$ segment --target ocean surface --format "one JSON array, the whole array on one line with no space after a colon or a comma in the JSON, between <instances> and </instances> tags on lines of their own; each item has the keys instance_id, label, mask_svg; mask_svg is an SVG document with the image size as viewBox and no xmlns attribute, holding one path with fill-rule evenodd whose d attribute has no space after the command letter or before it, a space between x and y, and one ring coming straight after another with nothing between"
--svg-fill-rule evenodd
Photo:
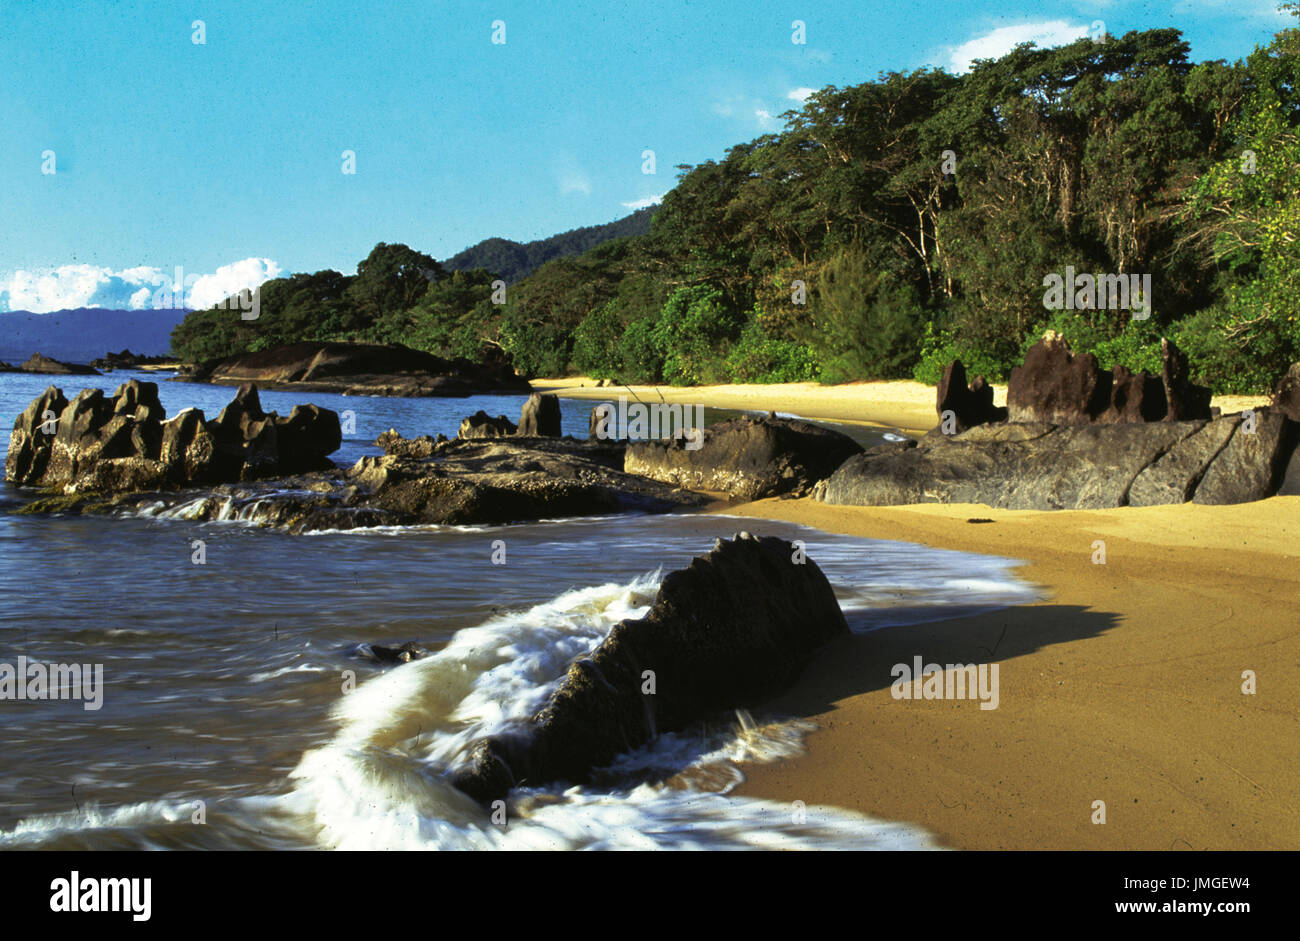
<instances>
[{"instance_id":1,"label":"ocean surface","mask_svg":"<svg viewBox=\"0 0 1300 941\"><path fill-rule=\"evenodd\" d=\"M571 519L498 527L400 527L294 536L237 522L198 523L179 519L15 516L31 494L6 485L0 496L0 663L98 664L103 670L102 708L87 711L80 700L0 700L0 848L521 849L598 848L921 848L933 845L923 830L827 807L801 808L731 795L747 764L796 754L811 725L772 714L730 714L623 756L586 786L517 790L497 821L446 784L441 774L477 739L525 720L545 701L573 659L590 651L619 620L645 613L663 576L741 529L805 541L808 555L827 573L855 631L915 623L1028 601L1034 592L1014 576L1014 561L834 535L788 524L695 514ZM454 436L461 419L479 409L517 419L524 396L480 396L467 399L397 399L263 391L263 407L283 414L300 401L355 413L356 429L334 458L341 465L380 451L371 442L382 430ZM98 378L0 374L0 414L6 426L52 381L70 397L83 386L111 390L131 376L156 382L166 376L121 371ZM167 414L195 405L212 418L234 393L230 387L158 381ZM386 668L360 656L357 645L413 641L436 652L424 660ZM564 431L585 437L591 402L562 400ZM869 445L882 439L880 429L844 428ZM495 540L505 542L505 564L492 564ZM193 541L204 542L205 564L193 562ZM705 409L709 423L736 413Z\"/></svg>"}]
</instances>

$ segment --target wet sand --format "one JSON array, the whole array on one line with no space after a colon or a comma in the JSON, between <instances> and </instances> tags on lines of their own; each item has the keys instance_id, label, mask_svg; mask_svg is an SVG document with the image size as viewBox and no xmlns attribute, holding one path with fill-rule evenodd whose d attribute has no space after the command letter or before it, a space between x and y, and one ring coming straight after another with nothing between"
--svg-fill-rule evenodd
<instances>
[{"instance_id":1,"label":"wet sand","mask_svg":"<svg viewBox=\"0 0 1300 941\"><path fill-rule=\"evenodd\" d=\"M795 521L828 531L1025 559L1018 574L1045 592L1039 603L941 622L856 635L834 643L809 663L798 684L771 707L818 723L805 755L779 764L747 767L741 794L844 808L924 826L946 847L974 849L1298 849L1300 841L1300 497L1278 497L1251 505L1215 507L1193 505L1089 511L1007 511L972 505L869 508L828 506L808 500L768 500L726 510L736 514ZM999 706L981 711L978 701L896 701L890 694L891 668L920 654L926 663L999 663ZM1256 695L1242 693L1246 669L1257 676ZM1095 540L1105 541L1106 564L1094 564ZM1092 823L1097 800L1105 801L1106 824Z\"/></svg>"}]
</instances>

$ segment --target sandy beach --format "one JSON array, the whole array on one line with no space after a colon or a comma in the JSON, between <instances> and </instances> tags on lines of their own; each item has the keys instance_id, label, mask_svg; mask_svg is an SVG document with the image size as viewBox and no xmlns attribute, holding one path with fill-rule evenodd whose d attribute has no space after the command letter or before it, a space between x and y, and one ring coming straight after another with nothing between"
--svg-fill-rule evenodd
<instances>
[{"instance_id":1,"label":"sandy beach","mask_svg":"<svg viewBox=\"0 0 1300 941\"><path fill-rule=\"evenodd\" d=\"M1300 766L1300 686L1300 497L1279 497L1244 506L1178 506L1081 512L1004 511L969 505L874 508L832 507L806 500L766 500L726 511L741 515L794 521L828 531L1025 559L1019 574L1045 592L1039 603L931 624L854 635L824 650L774 708L818 723L805 756L775 765L750 767L740 793L814 805L833 805L923 826L945 847L969 849L1300 849L1300 810L1295 799ZM976 701L906 701L890 696L891 667L919 655L928 663L1000 663L1000 704L984 711ZM1257 694L1244 695L1242 673L1250 669L1257 677ZM1106 824L1091 823L1096 800L1106 801ZM1105 542L1106 564L1093 563L1095 540Z\"/></svg>"},{"instance_id":2,"label":"sandy beach","mask_svg":"<svg viewBox=\"0 0 1300 941\"><path fill-rule=\"evenodd\" d=\"M612 400L623 394L633 401L691 404L730 409L773 411L796 414L804 418L896 428L912 434L922 434L936 424L936 387L910 380L859 382L829 386L813 382L778 384L743 384L681 387L640 385L596 387L595 381L584 376L559 379L532 379L533 389L569 398ZM1228 413L1266 404L1266 396L1216 396L1211 403ZM1005 405L1007 391L1005 385L994 385L994 404Z\"/></svg>"},{"instance_id":3,"label":"sandy beach","mask_svg":"<svg viewBox=\"0 0 1300 941\"><path fill-rule=\"evenodd\" d=\"M979 504L865 508L827 506L808 499L759 501L719 512L802 523L825 531L1024 559L1018 574L1042 590L1040 602L959 619L853 635L824 650L772 709L817 722L805 755L778 764L748 767L740 794L838 807L923 826L944 847L963 849L1300 849L1300 500L1278 497L1254 504L1044 512L995 510ZM920 434L935 424L935 387L899 380L827 387L812 383L777 386L631 387L641 400L792 412L808 418L885 425ZM981 711L978 701L898 701L891 696L892 667L920 655L926 663L999 663L999 708ZM533 383L563 396L606 399L629 390L572 379ZM1220 396L1213 403L1228 413L1265 404L1264 397ZM1094 823L1094 801L1105 801L1105 824ZM1256 676L1256 694L1242 692L1247 669ZM1105 543L1106 564L1093 563L1098 539Z\"/></svg>"}]
</instances>

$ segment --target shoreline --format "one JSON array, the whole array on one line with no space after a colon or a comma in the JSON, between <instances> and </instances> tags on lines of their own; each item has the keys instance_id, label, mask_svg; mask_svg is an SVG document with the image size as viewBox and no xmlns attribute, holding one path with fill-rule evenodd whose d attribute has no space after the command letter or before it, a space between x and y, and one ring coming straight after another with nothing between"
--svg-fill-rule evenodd
<instances>
[{"instance_id":1,"label":"shoreline","mask_svg":"<svg viewBox=\"0 0 1300 941\"><path fill-rule=\"evenodd\" d=\"M1015 574L1044 592L1041 601L959 618L850 636L833 642L807 665L793 688L765 705L766 710L816 722L803 755L768 765L746 765L738 794L809 805L830 805L925 828L941 846L958 849L1300 849L1300 811L1293 803L1300 735L1300 689L1294 680L1300 641L1300 497L1276 497L1234 507L1186 505L1095 511L1005 511L978 505L832 507L806 499L761 501L727 508L731 515L804 523L820 530L1026 560ZM929 663L1000 663L999 708L984 712L975 701L906 701L890 696L891 667L920 655ZM1242 693L1244 669L1257 676L1256 695ZM1106 825L1092 823L1095 800L1106 801ZM1106 542L1106 565L1091 562L1097 539Z\"/></svg>"},{"instance_id":2,"label":"shoreline","mask_svg":"<svg viewBox=\"0 0 1300 941\"><path fill-rule=\"evenodd\" d=\"M608 401L624 394L637 400L751 411L793 413L806 420L844 423L899 430L918 438L937 425L937 387L911 380L864 381L825 386L815 382L776 384L728 384L681 387L658 385L614 385L599 387L588 377L532 379L532 390L565 398ZM1211 404L1227 414L1268 404L1269 396L1214 396ZM1003 384L993 386L995 405L1006 405L1007 387Z\"/></svg>"}]
</instances>

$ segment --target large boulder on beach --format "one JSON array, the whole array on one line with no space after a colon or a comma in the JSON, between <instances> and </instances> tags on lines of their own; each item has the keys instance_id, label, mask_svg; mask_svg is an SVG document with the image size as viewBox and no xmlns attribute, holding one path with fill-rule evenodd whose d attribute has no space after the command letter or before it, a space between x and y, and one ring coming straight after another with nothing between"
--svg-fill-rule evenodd
<instances>
[{"instance_id":1,"label":"large boulder on beach","mask_svg":"<svg viewBox=\"0 0 1300 941\"><path fill-rule=\"evenodd\" d=\"M829 582L818 567L784 540L742 533L667 576L645 617L620 622L590 655L573 663L555 693L522 729L480 741L471 748L464 763L449 773L453 785L484 804L503 797L520 782L535 786L556 782L584 783L592 770L660 735L739 707L751 706L790 685L814 651L848 629Z\"/></svg>"},{"instance_id":2,"label":"large boulder on beach","mask_svg":"<svg viewBox=\"0 0 1300 941\"><path fill-rule=\"evenodd\" d=\"M342 438L336 413L310 405L295 407L287 419L262 410L255 385L244 385L215 421L205 422L202 412L187 409L169 422L159 399L157 384L132 379L118 387L110 398L98 389L85 389L69 402L54 386L46 390L15 421L6 462L6 481L21 485L58 488L67 493L130 492L322 470L333 466L326 456L338 448Z\"/></svg>"},{"instance_id":3,"label":"large boulder on beach","mask_svg":"<svg viewBox=\"0 0 1300 941\"><path fill-rule=\"evenodd\" d=\"M737 500L749 501L785 494L801 494L826 477L850 457L863 451L860 445L842 433L800 420L777 418L774 414L759 418L737 418L670 439L632 442L628 445L623 470L692 490L725 493Z\"/></svg>"},{"instance_id":4,"label":"large boulder on beach","mask_svg":"<svg viewBox=\"0 0 1300 941\"><path fill-rule=\"evenodd\" d=\"M928 434L916 448L892 452L870 452L850 459L817 489L816 496L824 502L843 505L894 505L928 503L978 503L1006 509L1089 509L1182 502L1233 503L1262 499L1277 491L1285 461L1295 446L1291 427L1280 414L1259 410L1253 432L1246 433L1240 416L1232 415L1209 421L1059 425L1039 422L983 425L953 436Z\"/></svg>"},{"instance_id":5,"label":"large boulder on beach","mask_svg":"<svg viewBox=\"0 0 1300 941\"><path fill-rule=\"evenodd\" d=\"M1281 483L1288 461L1295 450L1300 426L1288 421L1283 413L1274 409L1262 408L1250 413L1243 413L1227 443L1207 468L1192 497L1194 502L1208 504L1235 504L1260 500L1274 494Z\"/></svg>"},{"instance_id":6,"label":"large boulder on beach","mask_svg":"<svg viewBox=\"0 0 1300 941\"><path fill-rule=\"evenodd\" d=\"M520 420L516 433L521 436L546 436L557 437L561 435L561 411L558 397L553 394L533 393L522 407Z\"/></svg>"},{"instance_id":7,"label":"large boulder on beach","mask_svg":"<svg viewBox=\"0 0 1300 941\"><path fill-rule=\"evenodd\" d=\"M19 371L30 373L70 375L99 375L99 371L90 365L65 362L48 357L35 352L30 358L18 367Z\"/></svg>"}]
</instances>

